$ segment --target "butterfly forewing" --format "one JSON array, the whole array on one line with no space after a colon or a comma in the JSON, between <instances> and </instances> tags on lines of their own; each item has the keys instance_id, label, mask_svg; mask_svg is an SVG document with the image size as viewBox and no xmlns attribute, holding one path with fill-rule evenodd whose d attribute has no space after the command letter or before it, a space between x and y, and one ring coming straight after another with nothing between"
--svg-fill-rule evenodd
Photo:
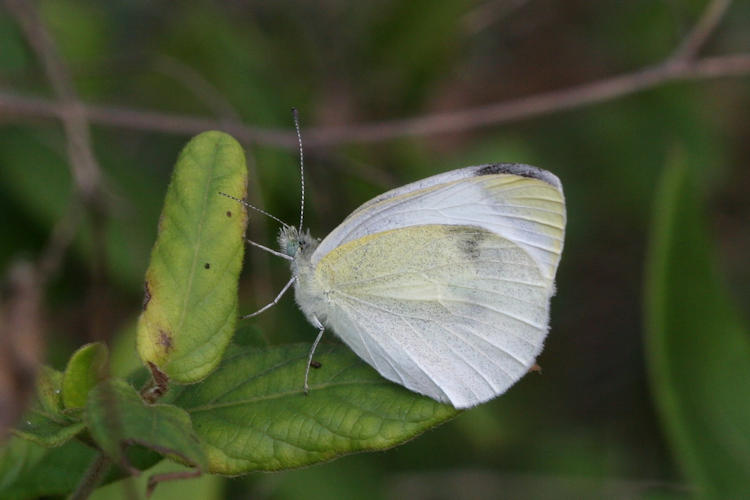
<instances>
[{"instance_id":1,"label":"butterfly forewing","mask_svg":"<svg viewBox=\"0 0 750 500\"><path fill-rule=\"evenodd\" d=\"M559 180L548 172L534 169L542 179L504 173L493 174L490 166L466 168L429 178L384 194L366 203L355 211L321 242L312 257L313 264L317 264L321 258L342 244L379 232L397 228L429 224L446 225L464 225L484 228L516 243L536 261L544 275L553 280L562 250L565 224L565 207ZM525 174L532 167L521 165Z\"/></svg>"}]
</instances>

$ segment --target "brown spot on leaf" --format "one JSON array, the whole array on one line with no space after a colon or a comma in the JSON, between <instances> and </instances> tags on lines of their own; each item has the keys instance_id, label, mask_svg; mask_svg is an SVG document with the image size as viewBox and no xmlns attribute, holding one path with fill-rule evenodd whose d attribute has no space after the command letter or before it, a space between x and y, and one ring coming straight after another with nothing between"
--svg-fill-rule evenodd
<instances>
[{"instance_id":1,"label":"brown spot on leaf","mask_svg":"<svg viewBox=\"0 0 750 500\"><path fill-rule=\"evenodd\" d=\"M152 380L146 388L141 393L143 399L149 403L153 403L159 399L168 389L169 377L163 372L153 363L149 361L148 366L152 376Z\"/></svg>"},{"instance_id":2,"label":"brown spot on leaf","mask_svg":"<svg viewBox=\"0 0 750 500\"><path fill-rule=\"evenodd\" d=\"M310 367L317 369L321 367L322 365L320 362L316 361L311 361L310 363Z\"/></svg>"},{"instance_id":3,"label":"brown spot on leaf","mask_svg":"<svg viewBox=\"0 0 750 500\"><path fill-rule=\"evenodd\" d=\"M167 332L163 330L159 330L159 337L158 344L164 347L164 351L168 354L173 347L171 335Z\"/></svg>"},{"instance_id":4,"label":"brown spot on leaf","mask_svg":"<svg viewBox=\"0 0 750 500\"><path fill-rule=\"evenodd\" d=\"M227 217L231 217L232 216L232 212L231 211L227 211L226 214Z\"/></svg>"},{"instance_id":5,"label":"brown spot on leaf","mask_svg":"<svg viewBox=\"0 0 750 500\"><path fill-rule=\"evenodd\" d=\"M204 268L206 269L210 269L210 263L205 263Z\"/></svg>"},{"instance_id":6,"label":"brown spot on leaf","mask_svg":"<svg viewBox=\"0 0 750 500\"><path fill-rule=\"evenodd\" d=\"M142 308L145 311L151 299L151 297L150 288L149 283L147 279L144 283L144 288L145 292L144 297Z\"/></svg>"}]
</instances>

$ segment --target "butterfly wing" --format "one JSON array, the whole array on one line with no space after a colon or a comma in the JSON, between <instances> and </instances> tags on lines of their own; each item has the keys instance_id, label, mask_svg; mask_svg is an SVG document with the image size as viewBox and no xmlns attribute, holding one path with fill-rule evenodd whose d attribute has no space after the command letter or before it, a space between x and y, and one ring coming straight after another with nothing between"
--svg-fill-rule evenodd
<instances>
[{"instance_id":1,"label":"butterfly wing","mask_svg":"<svg viewBox=\"0 0 750 500\"><path fill-rule=\"evenodd\" d=\"M330 250L313 254L315 278L326 294L325 322L361 357L385 377L415 391L460 408L473 406L499 395L527 372L542 348L547 331L550 298L554 291L554 276L562 248L565 220L563 195L556 177L544 178L494 171L485 167L472 167L445 174L436 182L423 181L413 189L408 186L383 195L362 206L320 244L336 245Z\"/></svg>"},{"instance_id":2,"label":"butterfly wing","mask_svg":"<svg viewBox=\"0 0 750 500\"><path fill-rule=\"evenodd\" d=\"M343 244L373 233L401 227L430 224L463 225L481 227L515 242L531 255L547 278L554 278L563 245L565 221L565 208L561 185L556 176L538 168L521 164L493 164L463 168L428 178L388 192L369 201L357 209L323 240L312 255L312 264L316 264L327 254Z\"/></svg>"},{"instance_id":3,"label":"butterfly wing","mask_svg":"<svg viewBox=\"0 0 750 500\"><path fill-rule=\"evenodd\" d=\"M385 231L344 244L327 255L316 268L316 277L323 286L329 301L326 322L357 354L387 378L412 390L461 408L473 406L499 395L527 372L541 350L547 331L549 299L553 291L552 281L542 275L538 266L518 245L484 229L464 226L424 225Z\"/></svg>"}]
</instances>

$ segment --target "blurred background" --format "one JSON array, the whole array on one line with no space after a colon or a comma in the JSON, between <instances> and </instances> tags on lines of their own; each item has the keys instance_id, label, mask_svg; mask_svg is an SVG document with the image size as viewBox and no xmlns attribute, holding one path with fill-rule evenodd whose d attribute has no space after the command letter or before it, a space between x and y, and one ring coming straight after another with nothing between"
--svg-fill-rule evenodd
<instances>
[{"instance_id":1,"label":"blurred background","mask_svg":"<svg viewBox=\"0 0 750 500\"><path fill-rule=\"evenodd\" d=\"M711 248L721 279L746 326L750 293L750 64L716 67L709 76L702 58L750 53L750 3L697 0L504 0L260 2L241 0L173 2L41 0L28 9L11 0L0 4L0 274L3 285L4 403L23 402L23 372L39 360L61 369L74 348L93 340L107 340L121 369L139 365L132 336L143 297L142 282L170 172L181 147L201 129L224 128L244 143L250 169L249 201L292 223L299 217L299 175L290 108L299 107L306 155L307 225L322 238L358 205L387 189L450 169L490 162L524 162L552 171L562 179L568 205L568 231L552 311L550 335L539 361L543 374L530 374L504 395L390 451L346 457L302 470L229 479L205 478L157 489L157 496L189 498L329 499L334 498L683 498L696 493L678 450L670 444L670 420L661 415L647 367L644 297L649 239L660 176L674 158L686 165L698 186ZM288 278L288 266L248 247L241 289L241 310L247 314L272 299ZM239 327L269 343L312 342L315 332L287 296L278 307ZM248 234L254 240L274 247L277 225L252 214ZM32 11L51 36L30 37L18 21ZM746 400L750 380L732 382ZM504 102L514 103L511 111L491 107ZM543 102L521 100L543 94ZM87 125L92 155L86 152ZM621 81L611 77L642 75Z\"/></svg>"}]
</instances>

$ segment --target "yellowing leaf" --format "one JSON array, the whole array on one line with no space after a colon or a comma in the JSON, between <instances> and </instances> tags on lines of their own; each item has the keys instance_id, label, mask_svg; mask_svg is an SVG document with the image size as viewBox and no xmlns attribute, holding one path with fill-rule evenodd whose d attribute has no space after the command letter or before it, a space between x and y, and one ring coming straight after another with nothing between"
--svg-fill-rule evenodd
<instances>
[{"instance_id":1,"label":"yellowing leaf","mask_svg":"<svg viewBox=\"0 0 750 500\"><path fill-rule=\"evenodd\" d=\"M152 363L174 380L181 383L193 383L205 377L217 366L234 330L238 314L237 289L244 251L244 238L247 216L243 205L218 194L223 192L238 198L246 197L247 172L243 150L239 144L227 134L213 131L200 134L190 141L179 156L167 193L159 224L159 231L146 275L144 309L138 321L137 341L138 351L143 361Z\"/></svg>"}]
</instances>

